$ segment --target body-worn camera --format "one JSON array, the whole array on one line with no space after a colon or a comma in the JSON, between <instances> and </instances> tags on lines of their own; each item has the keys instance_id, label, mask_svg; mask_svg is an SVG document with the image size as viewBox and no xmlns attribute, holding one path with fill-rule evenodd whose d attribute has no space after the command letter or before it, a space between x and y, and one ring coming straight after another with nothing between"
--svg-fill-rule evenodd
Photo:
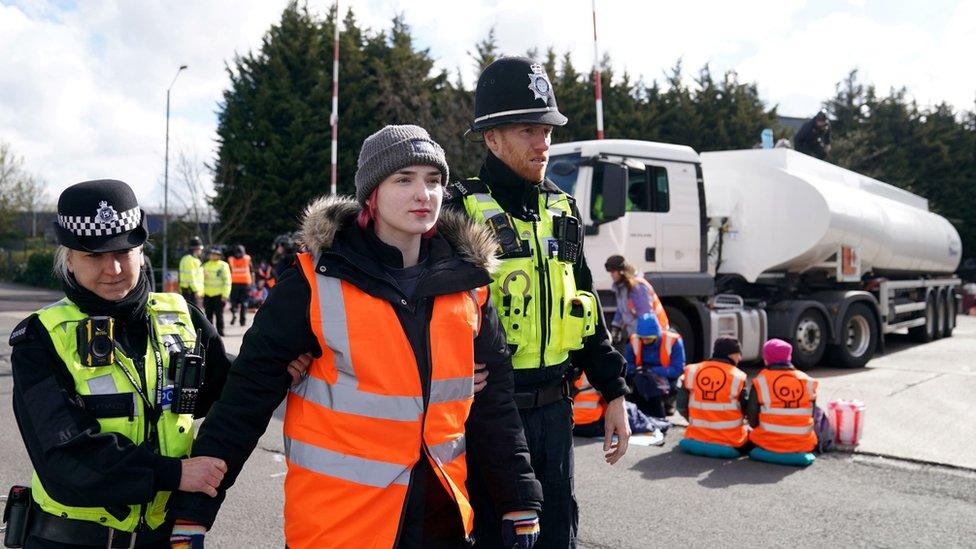
<instances>
[{"instance_id":1,"label":"body-worn camera","mask_svg":"<svg viewBox=\"0 0 976 549\"><path fill-rule=\"evenodd\" d=\"M112 365L115 360L114 319L107 316L92 316L80 322L77 328L77 345L82 364L91 367Z\"/></svg>"},{"instance_id":2,"label":"body-worn camera","mask_svg":"<svg viewBox=\"0 0 976 549\"><path fill-rule=\"evenodd\" d=\"M487 219L487 226L491 229L494 234L499 247L500 257L527 257L531 255L531 251L528 243L520 238L509 214L502 212Z\"/></svg>"},{"instance_id":3,"label":"body-worn camera","mask_svg":"<svg viewBox=\"0 0 976 549\"><path fill-rule=\"evenodd\" d=\"M553 220L554 236L558 243L558 260L576 264L579 260L581 252L583 235L580 221L576 217L567 215L564 211L561 216Z\"/></svg>"},{"instance_id":4,"label":"body-worn camera","mask_svg":"<svg viewBox=\"0 0 976 549\"><path fill-rule=\"evenodd\" d=\"M205 367L202 350L202 332L198 331L196 335L196 343L192 351L182 350L171 355L171 365L175 365L171 376L174 381L173 400L171 406L171 412L179 414L190 414L194 412L199 391L203 383Z\"/></svg>"}]
</instances>

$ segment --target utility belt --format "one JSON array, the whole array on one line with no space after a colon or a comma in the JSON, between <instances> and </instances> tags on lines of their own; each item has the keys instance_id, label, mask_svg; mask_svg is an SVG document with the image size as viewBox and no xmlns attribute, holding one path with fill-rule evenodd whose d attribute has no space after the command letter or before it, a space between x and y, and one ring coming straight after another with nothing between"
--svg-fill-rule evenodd
<instances>
[{"instance_id":1,"label":"utility belt","mask_svg":"<svg viewBox=\"0 0 976 549\"><path fill-rule=\"evenodd\" d=\"M519 393L514 393L514 401L519 409L530 409L542 407L563 400L567 400L571 399L571 383L567 378L563 378L557 383L536 390L531 392Z\"/></svg>"},{"instance_id":2,"label":"utility belt","mask_svg":"<svg viewBox=\"0 0 976 549\"><path fill-rule=\"evenodd\" d=\"M111 548L133 548L141 545L158 543L169 539L172 529L170 523L165 523L155 530L147 530L132 532L119 531L93 522L63 518L43 511L35 507L32 514L29 530L30 535L55 543L78 545L87 545Z\"/></svg>"}]
</instances>

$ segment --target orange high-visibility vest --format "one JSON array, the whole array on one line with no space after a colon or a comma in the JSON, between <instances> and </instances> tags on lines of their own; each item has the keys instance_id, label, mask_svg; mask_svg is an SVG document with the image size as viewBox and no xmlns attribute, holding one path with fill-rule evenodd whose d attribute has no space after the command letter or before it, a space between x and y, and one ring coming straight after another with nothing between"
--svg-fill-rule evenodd
<instances>
[{"instance_id":1,"label":"orange high-visibility vest","mask_svg":"<svg viewBox=\"0 0 976 549\"><path fill-rule=\"evenodd\" d=\"M674 344L680 336L673 332L664 331L660 336L659 357L660 366L666 367L670 365L671 354L671 350ZM634 354L636 367L640 368L643 366L642 351L644 343L640 336L634 334L630 336L630 344Z\"/></svg>"},{"instance_id":2,"label":"orange high-visibility vest","mask_svg":"<svg viewBox=\"0 0 976 549\"><path fill-rule=\"evenodd\" d=\"M252 283L251 264L251 256L246 254L239 258L231 256L227 259L231 269L231 282L234 284L246 284L250 285Z\"/></svg>"},{"instance_id":3,"label":"orange high-visibility vest","mask_svg":"<svg viewBox=\"0 0 976 549\"><path fill-rule=\"evenodd\" d=\"M689 392L688 413L689 425L685 432L685 437L703 442L738 447L746 443L748 435L740 402L740 398L747 378L746 374L733 365L719 361L708 360L701 363L689 365L681 377L680 382Z\"/></svg>"},{"instance_id":4,"label":"orange high-visibility vest","mask_svg":"<svg viewBox=\"0 0 976 549\"><path fill-rule=\"evenodd\" d=\"M670 326L668 317L661 301L653 287L644 277L633 277L638 283L645 286L648 290L652 303L653 310L656 317L661 328L662 333L667 332ZM628 299L628 305L632 313L636 316L636 308L630 299Z\"/></svg>"},{"instance_id":5,"label":"orange high-visibility vest","mask_svg":"<svg viewBox=\"0 0 976 549\"><path fill-rule=\"evenodd\" d=\"M816 445L817 439L813 427L813 404L816 399L818 382L803 372L795 369L783 370L763 369L753 381L753 389L757 395L760 406L759 425L750 432L750 440L759 447L773 452L790 453L811 452Z\"/></svg>"},{"instance_id":6,"label":"orange high-visibility vest","mask_svg":"<svg viewBox=\"0 0 976 549\"><path fill-rule=\"evenodd\" d=\"M585 374L583 374L576 380L575 385L578 391L573 400L574 404L573 411L573 420L575 425L585 425L601 420L605 414L607 404L600 394L589 382Z\"/></svg>"},{"instance_id":7,"label":"orange high-visibility vest","mask_svg":"<svg viewBox=\"0 0 976 549\"><path fill-rule=\"evenodd\" d=\"M311 290L309 322L323 352L308 368L307 378L289 392L284 428L287 475L285 481L284 529L287 546L297 549L332 547L392 547L397 537L412 469L417 460L427 459L440 482L457 504L458 516L467 536L472 532L473 514L466 489L465 424L473 400L474 338L480 328L480 310L488 296L486 288L435 297L429 331L431 372L428 403L424 403L423 391L414 352L389 301L373 297L348 282L315 272L316 259L304 252L297 258Z\"/></svg>"}]
</instances>

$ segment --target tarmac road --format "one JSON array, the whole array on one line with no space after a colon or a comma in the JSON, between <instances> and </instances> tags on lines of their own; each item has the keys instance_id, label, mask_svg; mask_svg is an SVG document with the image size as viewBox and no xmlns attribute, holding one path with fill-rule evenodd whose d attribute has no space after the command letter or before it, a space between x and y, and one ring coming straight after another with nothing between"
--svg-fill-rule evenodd
<instances>
[{"instance_id":1,"label":"tarmac road","mask_svg":"<svg viewBox=\"0 0 976 549\"><path fill-rule=\"evenodd\" d=\"M976 365L970 357L976 352L976 318L962 316L954 338L914 346L897 337L888 343L887 353L860 370L813 369L810 373L821 380L821 404L835 398L860 398L868 404L864 438L856 453L834 453L819 457L813 466L803 469L740 460L726 461L685 455L675 448L682 429L676 426L663 447L632 447L626 456L612 468L602 461L599 441L577 439L576 486L581 518L579 546L598 548L638 548L676 544L693 547L742 545L823 547L832 546L908 547L925 546L973 547L976 543L976 424L973 420ZM283 465L280 420L274 420L229 495L207 542L214 547L283 547L281 530ZM24 289L0 284L0 452L0 488L29 481L30 467L10 408L9 331L27 312L56 299L44 291L27 296ZM236 352L243 329L236 327L228 329L227 350ZM315 509L309 513L327 513L328 509ZM690 528L688 517L697 517Z\"/></svg>"}]
</instances>

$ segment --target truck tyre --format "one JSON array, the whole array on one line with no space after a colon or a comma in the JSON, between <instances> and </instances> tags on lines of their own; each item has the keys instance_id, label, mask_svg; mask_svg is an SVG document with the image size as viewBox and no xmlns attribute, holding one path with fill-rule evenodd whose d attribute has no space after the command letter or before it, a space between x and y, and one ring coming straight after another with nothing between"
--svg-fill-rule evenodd
<instances>
[{"instance_id":1,"label":"truck tyre","mask_svg":"<svg viewBox=\"0 0 976 549\"><path fill-rule=\"evenodd\" d=\"M935 303L936 323L934 333L934 339L939 339L943 337L945 333L947 325L947 319L948 313L946 309L945 291L938 291L935 295Z\"/></svg>"},{"instance_id":2,"label":"truck tyre","mask_svg":"<svg viewBox=\"0 0 976 549\"><path fill-rule=\"evenodd\" d=\"M869 307L863 303L854 303L846 311L840 327L840 342L836 345L829 345L828 350L828 356L831 366L842 368L861 368L872 358L877 347L878 335L877 322Z\"/></svg>"},{"instance_id":3,"label":"truck tyre","mask_svg":"<svg viewBox=\"0 0 976 549\"><path fill-rule=\"evenodd\" d=\"M794 366L800 369L805 369L815 366L823 357L827 345L828 333L826 321L821 313L817 309L809 308L802 312L797 319L792 332L793 336L793 350L792 359Z\"/></svg>"},{"instance_id":4,"label":"truck tyre","mask_svg":"<svg viewBox=\"0 0 976 549\"><path fill-rule=\"evenodd\" d=\"M944 294L945 304L945 320L943 330L943 337L952 337L956 321L955 314L955 302L953 290L951 288Z\"/></svg>"},{"instance_id":5,"label":"truck tyre","mask_svg":"<svg viewBox=\"0 0 976 549\"><path fill-rule=\"evenodd\" d=\"M926 343L931 341L935 338L936 320L936 309L934 296L930 295L927 300L925 312L926 324L909 329L909 335L915 341L921 343Z\"/></svg>"},{"instance_id":6,"label":"truck tyre","mask_svg":"<svg viewBox=\"0 0 976 549\"><path fill-rule=\"evenodd\" d=\"M686 357L686 362L689 364L701 360L697 345L697 338L691 323L688 318L680 309L668 306L664 306L671 328L682 336ZM704 350L707 353L711 350Z\"/></svg>"}]
</instances>

